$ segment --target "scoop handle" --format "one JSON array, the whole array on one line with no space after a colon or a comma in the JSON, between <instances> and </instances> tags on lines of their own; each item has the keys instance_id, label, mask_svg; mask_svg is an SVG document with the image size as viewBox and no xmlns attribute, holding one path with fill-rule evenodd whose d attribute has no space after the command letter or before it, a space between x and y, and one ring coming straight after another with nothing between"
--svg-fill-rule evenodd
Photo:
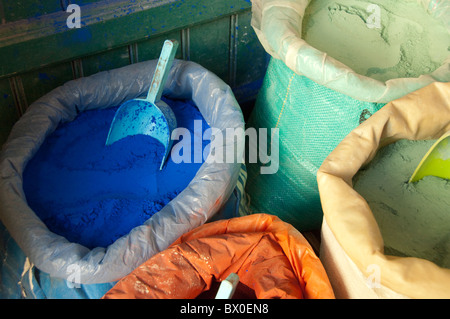
<instances>
[{"instance_id":1,"label":"scoop handle","mask_svg":"<svg viewBox=\"0 0 450 319\"><path fill-rule=\"evenodd\" d=\"M175 40L166 40L164 43L153 77L147 96L146 100L154 104L158 102L161 98L167 77L173 63L174 57L176 53L179 43Z\"/></svg>"}]
</instances>

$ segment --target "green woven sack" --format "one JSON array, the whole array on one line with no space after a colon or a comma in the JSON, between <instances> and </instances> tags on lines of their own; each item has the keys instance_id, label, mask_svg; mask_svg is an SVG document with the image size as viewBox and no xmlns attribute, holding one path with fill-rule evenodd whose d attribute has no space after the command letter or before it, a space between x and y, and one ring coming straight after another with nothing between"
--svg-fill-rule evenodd
<instances>
[{"instance_id":1,"label":"green woven sack","mask_svg":"<svg viewBox=\"0 0 450 319\"><path fill-rule=\"evenodd\" d=\"M316 178L316 173L324 159L350 131L382 107L385 103L374 103L360 101L322 86L304 76L298 75L287 67L281 60L271 59L254 109L248 123L248 127L263 128L279 128L279 170L274 174L262 174L260 168L261 163L248 163L247 191L250 196L250 204L252 213L270 213L275 214L301 231L321 228L322 214ZM271 135L266 140L271 142ZM269 135L271 130L267 129Z\"/></svg>"},{"instance_id":2,"label":"green woven sack","mask_svg":"<svg viewBox=\"0 0 450 319\"><path fill-rule=\"evenodd\" d=\"M266 128L268 133L267 142L273 142L271 128L279 128L279 170L274 174L261 174L261 163L252 163L247 159L248 178L246 190L250 198L250 213L273 213L302 231L320 229L323 213L322 212L316 178L316 173L325 158L349 132L389 102L437 81L442 82L450 82L450 55L439 68L428 74L424 74L416 78L396 78L383 82L359 74L346 65L309 45L302 37L302 22L306 9L312 0L252 0L252 26L265 50L272 57L254 109L246 126L258 129ZM417 0L426 12L442 23L450 31L450 8L446 1L430 0Z\"/></svg>"}]
</instances>

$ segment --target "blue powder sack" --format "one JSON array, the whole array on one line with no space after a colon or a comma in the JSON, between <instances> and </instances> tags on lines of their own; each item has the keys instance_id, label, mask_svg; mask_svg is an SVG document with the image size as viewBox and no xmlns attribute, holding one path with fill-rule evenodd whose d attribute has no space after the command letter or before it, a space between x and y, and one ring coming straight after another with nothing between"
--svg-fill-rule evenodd
<instances>
[{"instance_id":1,"label":"blue powder sack","mask_svg":"<svg viewBox=\"0 0 450 319\"><path fill-rule=\"evenodd\" d=\"M52 134L48 136L38 151L26 166L23 179L24 191L29 205L52 232L65 237L69 241L81 244L89 248L106 247L135 227L142 224L174 198L189 184L202 164L193 162L195 147L191 147L191 163L174 163L170 155L163 169L158 170L164 153L164 146L154 138L146 135L129 136L105 147L106 137L117 107L112 108L91 110L80 113L75 120L61 124ZM209 127L194 103L189 100L174 100L164 99L174 112L179 126L188 129L191 134L191 146L194 142L194 120L202 120L202 133ZM208 144L209 140L202 140L202 150Z\"/></svg>"},{"instance_id":2,"label":"blue powder sack","mask_svg":"<svg viewBox=\"0 0 450 319\"><path fill-rule=\"evenodd\" d=\"M50 288L67 286L65 281L80 284L84 287L113 282L126 275L156 253L165 249L180 236L216 216L226 208L226 216L240 214L240 206L244 184L240 182L243 163L238 162L226 163L206 161L201 165L197 162L198 171L185 188L179 185L180 193L157 212L106 247L89 248L56 233L50 230L44 221L30 205L34 193L43 192L24 170L31 170L31 166L51 134L63 127L70 128L80 117L100 109L108 128L113 114L106 110L120 105L126 101L146 94L157 64L157 59L133 64L70 81L46 94L31 104L14 126L8 139L0 151L0 221L33 267L29 272L42 279L47 273L52 283ZM237 158L243 158L245 124L242 112L230 87L214 74L194 62L175 60L167 79L163 94L177 113L182 114L182 105L176 106L177 102L192 101L210 127L221 131L231 128L242 132L239 138L224 138L219 146L224 149L235 146L238 151ZM78 129L67 133L66 147L79 147L72 157L60 150L59 155L77 165L92 163L105 165L111 159L103 148L92 151L97 134L101 134L101 124L95 125L77 139L68 136L74 134L80 136ZM59 167L55 166L44 178L58 178L60 188L56 187L60 201L75 193ZM179 126L192 130L194 116L178 116ZM90 206L87 202L95 199L93 191L96 181L82 182L82 188L91 188L84 207ZM184 144L182 139L174 144L176 154L183 158ZM121 145L139 156L146 154L144 150L127 144ZM157 194L170 194L177 191L176 186L162 190L159 183ZM147 181L153 174L143 174L134 183ZM147 200L158 202L164 196L159 196L157 200L148 195ZM163 174L170 173L170 163L166 164ZM19 276L24 276L27 272L16 267ZM137 199L129 194L122 194L122 198ZM181 181L180 177L170 179L168 175L166 181ZM24 189L23 178L27 179L27 195ZM71 220L75 224L81 220L80 216ZM64 211L59 211L53 216L64 215ZM12 263L6 259L5 266L10 267ZM121 226L116 220L114 231ZM82 227L78 227L73 233L83 231ZM62 285L54 286L56 278ZM86 153L94 157L90 159L84 157ZM106 128L102 140L106 142ZM207 129L205 122L200 121L203 125L203 129ZM97 184L97 191L104 190ZM208 155L208 146L203 153ZM79 161L74 161L73 156L77 156ZM6 251L7 257L14 254ZM130 210L122 216L130 215ZM36 189L30 191L30 185Z\"/></svg>"}]
</instances>

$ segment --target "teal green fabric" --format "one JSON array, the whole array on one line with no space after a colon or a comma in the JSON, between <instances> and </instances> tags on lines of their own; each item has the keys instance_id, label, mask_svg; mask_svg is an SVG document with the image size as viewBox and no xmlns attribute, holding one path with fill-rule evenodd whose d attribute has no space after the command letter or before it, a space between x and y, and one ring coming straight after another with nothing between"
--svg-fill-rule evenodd
<instances>
[{"instance_id":1,"label":"teal green fabric","mask_svg":"<svg viewBox=\"0 0 450 319\"><path fill-rule=\"evenodd\" d=\"M279 128L279 168L276 174L260 174L260 163L247 163L248 174L246 190L250 198L250 213L268 213L276 215L286 222L290 223L300 231L305 231L319 229L322 221L322 213L316 177L317 170L328 155L348 133L386 104L360 101L316 83L305 76L297 75L280 60L272 58L270 62L254 108L248 122L247 127L267 128L270 136L270 128ZM272 141L269 135L268 142Z\"/></svg>"}]
</instances>

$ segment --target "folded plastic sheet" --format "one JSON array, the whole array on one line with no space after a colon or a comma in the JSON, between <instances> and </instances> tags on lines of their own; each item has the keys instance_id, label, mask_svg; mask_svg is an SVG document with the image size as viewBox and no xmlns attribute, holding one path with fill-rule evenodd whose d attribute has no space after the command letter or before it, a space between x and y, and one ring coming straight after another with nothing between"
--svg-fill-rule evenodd
<instances>
[{"instance_id":1,"label":"folded plastic sheet","mask_svg":"<svg viewBox=\"0 0 450 319\"><path fill-rule=\"evenodd\" d=\"M301 37L302 31L302 20L306 9L311 0L252 0L252 26L265 50L274 58L282 60L296 74L305 76L319 84L358 100L381 103L387 103L434 82L450 82L450 76L448 71L450 67L450 55L439 68L432 73L415 78L398 78L383 82L358 74L347 66L311 46ZM431 0L418 0L424 9L432 16L442 22L450 31L450 8L447 1Z\"/></svg>"},{"instance_id":2,"label":"folded plastic sheet","mask_svg":"<svg viewBox=\"0 0 450 319\"><path fill-rule=\"evenodd\" d=\"M437 139L450 129L450 83L434 83L399 99L391 102L346 136L324 161L317 174L318 184L324 215L324 221L322 228L321 257L327 272L339 298L450 298L450 270L438 266L430 261L421 258L389 256L384 253L384 242L373 214L365 199L352 188L352 178L360 169L374 158L379 148L401 139L418 140ZM373 269L378 269L380 287L369 288L365 280L373 274Z\"/></svg>"},{"instance_id":3,"label":"folded plastic sheet","mask_svg":"<svg viewBox=\"0 0 450 319\"><path fill-rule=\"evenodd\" d=\"M7 141L3 146L0 156L0 220L34 266L53 277L72 280L79 284L109 283L115 281L129 273L139 265L156 253L165 249L181 235L201 225L217 212L235 189L242 163L204 163L186 189L160 211L142 225L135 228L127 235L122 237L106 248L97 247L91 250L81 245L67 241L64 237L52 233L28 206L22 186L22 175L27 162L36 152L47 136L56 129L59 123L73 120L79 113L86 110L118 106L127 100L142 96L147 92L157 61L155 60L131 65L68 82L34 102L14 126ZM240 108L230 88L217 76L195 63L176 60L168 77L163 94L170 98L192 99L210 126L223 130L227 128L244 128L244 119ZM223 148L235 144L237 150L243 150L243 136L239 136L236 140L232 137L224 137ZM243 154L237 154L237 158L242 158Z\"/></svg>"},{"instance_id":4,"label":"folded plastic sheet","mask_svg":"<svg viewBox=\"0 0 450 319\"><path fill-rule=\"evenodd\" d=\"M239 283L246 289L254 292L254 297L258 299L280 298L285 299L333 299L334 294L322 264L305 238L293 226L282 221L276 216L264 214L256 214L225 220L221 220L203 225L182 236L167 249L155 255L117 283L112 289L105 294L104 299L139 299L144 298L167 299L195 299L214 287L214 282L219 282L227 278L230 273L236 273L239 277ZM240 294L238 285L235 294ZM210 296L215 297L214 291Z\"/></svg>"}]
</instances>

